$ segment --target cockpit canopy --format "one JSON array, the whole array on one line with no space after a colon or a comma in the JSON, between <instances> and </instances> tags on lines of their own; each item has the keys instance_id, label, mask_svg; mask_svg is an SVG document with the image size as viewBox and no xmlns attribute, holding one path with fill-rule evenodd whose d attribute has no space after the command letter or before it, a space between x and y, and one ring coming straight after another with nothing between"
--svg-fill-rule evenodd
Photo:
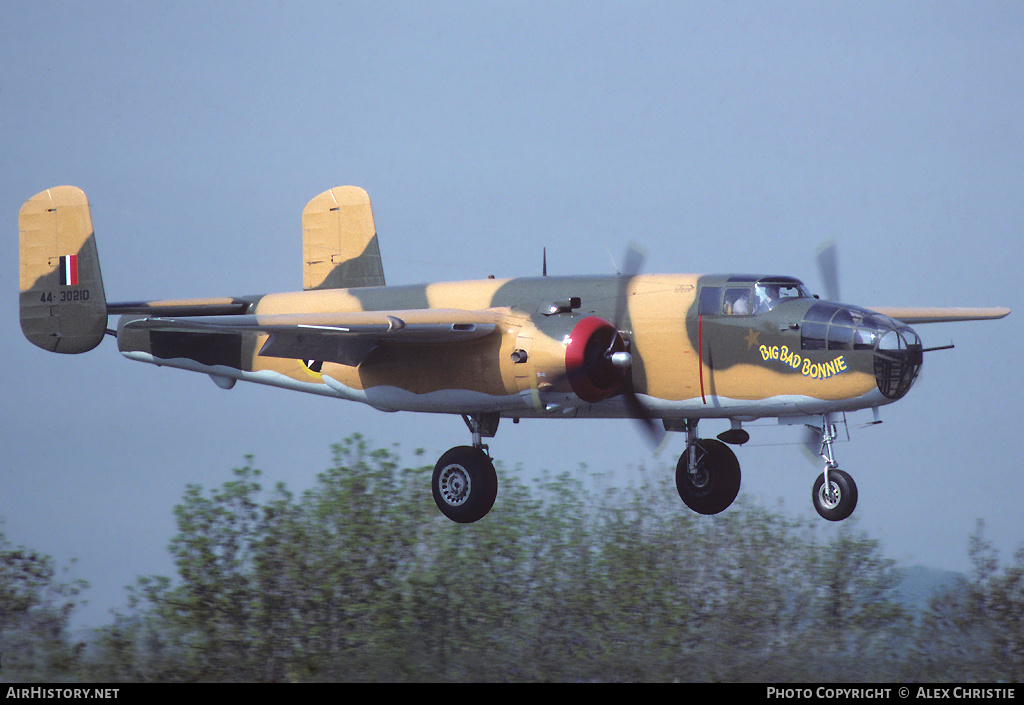
<instances>
[{"instance_id":1,"label":"cockpit canopy","mask_svg":"<svg viewBox=\"0 0 1024 705\"><path fill-rule=\"evenodd\" d=\"M699 314L704 315L758 315L769 311L783 301L804 298L812 298L803 283L793 277L779 276L732 275L725 281L723 286L703 286L700 293Z\"/></svg>"}]
</instances>

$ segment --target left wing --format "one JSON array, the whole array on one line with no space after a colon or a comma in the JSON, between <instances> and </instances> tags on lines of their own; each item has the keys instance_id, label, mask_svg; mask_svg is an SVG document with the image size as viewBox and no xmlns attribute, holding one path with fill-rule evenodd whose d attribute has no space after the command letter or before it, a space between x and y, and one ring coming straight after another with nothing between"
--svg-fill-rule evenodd
<instances>
[{"instance_id":1,"label":"left wing","mask_svg":"<svg viewBox=\"0 0 1024 705\"><path fill-rule=\"evenodd\" d=\"M266 333L269 337L258 354L262 356L290 359L329 361L351 366L357 366L371 350L382 344L460 343L488 335L494 331L499 321L496 312L441 309L415 309L391 311L370 311L339 313L257 314L142 318L125 323L126 328L135 330L204 333Z\"/></svg>"},{"instance_id":2,"label":"left wing","mask_svg":"<svg viewBox=\"0 0 1024 705\"><path fill-rule=\"evenodd\" d=\"M1000 319L1010 314L1010 309L1001 307L985 308L953 308L931 307L872 307L871 310L910 325L925 323Z\"/></svg>"}]
</instances>

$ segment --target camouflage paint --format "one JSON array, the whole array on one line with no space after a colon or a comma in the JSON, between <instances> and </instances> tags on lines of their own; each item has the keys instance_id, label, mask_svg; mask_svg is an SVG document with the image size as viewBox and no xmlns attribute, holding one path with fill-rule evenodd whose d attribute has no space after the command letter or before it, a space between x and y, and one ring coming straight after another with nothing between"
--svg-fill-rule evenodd
<instances>
[{"instance_id":1,"label":"camouflage paint","mask_svg":"<svg viewBox=\"0 0 1024 705\"><path fill-rule=\"evenodd\" d=\"M310 200L303 214L304 291L232 298L105 304L88 202L79 188L58 186L28 199L21 211L21 315L24 334L36 345L60 352L82 352L99 344L109 314L123 314L117 330L118 349L130 359L207 373L222 387L238 379L368 403L380 409L456 413L496 413L506 416L630 416L633 412L619 394L591 403L574 394L565 356L580 322L593 315L616 325L632 358L626 379L653 415L664 419L805 415L877 406L895 400L880 393L876 375L877 356L870 350L803 350L800 327L816 298L789 299L762 315L700 314L699 298L704 288L751 285L755 277L674 274L586 277L538 277L385 286L369 196L356 186L331 189ZM379 312L407 316L412 326L486 324L490 332L455 342L401 342L402 338L352 336L367 343L352 360L289 359L269 356L296 346L265 346L269 333L236 325L192 325L187 319L197 316L233 317L257 326L268 316L306 315L305 321L352 312ZM1005 309L914 309L925 321L1006 316ZM61 263L77 257L79 284L61 283ZM298 325L313 341L318 325ZM71 292L89 290L88 302Z\"/></svg>"}]
</instances>

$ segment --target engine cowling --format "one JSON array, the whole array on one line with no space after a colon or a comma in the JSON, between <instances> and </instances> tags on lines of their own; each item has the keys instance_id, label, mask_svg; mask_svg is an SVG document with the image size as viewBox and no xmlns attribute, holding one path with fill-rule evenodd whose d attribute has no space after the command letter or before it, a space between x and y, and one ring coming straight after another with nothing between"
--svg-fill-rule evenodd
<instances>
[{"instance_id":1,"label":"engine cowling","mask_svg":"<svg viewBox=\"0 0 1024 705\"><path fill-rule=\"evenodd\" d=\"M596 403L621 392L627 375L630 359L624 340L613 325L600 317L561 314L540 320L533 325L525 326L520 335L521 348L514 352L512 358L515 363L528 362L524 370L529 370L528 376L516 375L521 380L533 379L529 382L535 391L563 395L556 403L562 404L575 402Z\"/></svg>"},{"instance_id":2,"label":"engine cowling","mask_svg":"<svg viewBox=\"0 0 1024 705\"><path fill-rule=\"evenodd\" d=\"M589 316L578 322L570 333L565 352L565 368L568 381L574 393L583 401L594 403L610 397L621 390L628 368L616 364L615 353L625 353L626 347L621 336L612 324L596 316Z\"/></svg>"}]
</instances>

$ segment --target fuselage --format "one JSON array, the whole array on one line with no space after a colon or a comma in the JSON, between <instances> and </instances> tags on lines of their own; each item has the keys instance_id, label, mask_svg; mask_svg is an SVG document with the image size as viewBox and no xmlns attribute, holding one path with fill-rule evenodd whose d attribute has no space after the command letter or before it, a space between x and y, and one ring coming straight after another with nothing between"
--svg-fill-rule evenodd
<instances>
[{"instance_id":1,"label":"fuselage","mask_svg":"<svg viewBox=\"0 0 1024 705\"><path fill-rule=\"evenodd\" d=\"M668 419L711 417L751 418L816 414L880 406L902 397L914 381L921 362L920 341L909 327L876 313L812 298L795 278L734 275L654 275L540 277L306 291L247 297L250 313L261 315L363 311L456 310L479 313L496 324L492 334L457 345L380 345L356 366L316 360L292 360L259 355L267 336L262 333L197 333L136 331L119 326L119 348L128 358L207 373L220 383L243 380L363 402L380 409L469 414L494 413L507 417L625 417L631 413L620 394L592 401L567 379L566 357L582 320L594 317L616 323L631 357L629 383L653 416Z\"/></svg>"}]
</instances>

